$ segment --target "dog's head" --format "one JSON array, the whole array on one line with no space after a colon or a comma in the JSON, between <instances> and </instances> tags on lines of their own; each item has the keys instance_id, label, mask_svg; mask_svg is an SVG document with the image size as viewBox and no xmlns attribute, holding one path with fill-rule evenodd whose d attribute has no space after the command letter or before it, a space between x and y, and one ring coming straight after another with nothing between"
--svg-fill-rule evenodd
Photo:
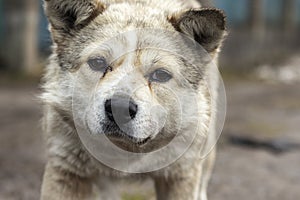
<instances>
[{"instance_id":1,"label":"dog's head","mask_svg":"<svg viewBox=\"0 0 300 200\"><path fill-rule=\"evenodd\" d=\"M78 114L91 134L105 134L116 144L130 150L139 151L161 147L173 138L178 132L187 130L200 124L207 126L210 113L210 102L209 93L205 80L207 63L204 58L195 58L202 54L188 47L190 43L187 38L191 38L203 47L211 57L216 57L225 33L225 24L224 15L219 10L211 9L188 10L184 11L160 10L142 3L114 3L110 4L96 0L46 0L45 9L51 25L51 31L58 63L61 68L62 73L68 73L70 84L74 84L73 108Z\"/></svg>"}]
</instances>

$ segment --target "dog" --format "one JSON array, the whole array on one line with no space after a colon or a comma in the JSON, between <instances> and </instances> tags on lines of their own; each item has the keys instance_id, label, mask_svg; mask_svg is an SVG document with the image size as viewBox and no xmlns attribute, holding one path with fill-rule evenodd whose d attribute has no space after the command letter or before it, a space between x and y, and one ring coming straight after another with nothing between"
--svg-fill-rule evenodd
<instances>
[{"instance_id":1,"label":"dog","mask_svg":"<svg viewBox=\"0 0 300 200\"><path fill-rule=\"evenodd\" d=\"M45 0L45 12L48 17L53 44L53 51L43 79L43 92L41 96L44 106L43 128L47 146L48 156L41 192L41 200L58 199L69 200L90 199L117 199L121 198L113 191L115 182L122 178L143 179L149 177L154 181L157 199L162 200L207 200L206 192L215 158L215 149L212 148L217 141L216 124L216 103L218 96L217 70L211 68L203 57L210 57L213 63L217 63L219 52L226 33L225 17L222 11L212 8L202 8L197 1L169 0ZM106 149L118 148L127 154L137 156L124 164L121 153L112 153ZM118 158L114 163L101 158L102 153L107 153ZM196 44L200 46L206 54L197 52ZM209 79L213 79L210 90L205 81Z\"/></svg>"}]
</instances>

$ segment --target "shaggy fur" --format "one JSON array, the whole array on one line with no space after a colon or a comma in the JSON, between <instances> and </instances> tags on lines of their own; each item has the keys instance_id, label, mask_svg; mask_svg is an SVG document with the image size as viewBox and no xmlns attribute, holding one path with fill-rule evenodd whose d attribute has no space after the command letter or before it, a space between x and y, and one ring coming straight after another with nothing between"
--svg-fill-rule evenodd
<instances>
[{"instance_id":1,"label":"shaggy fur","mask_svg":"<svg viewBox=\"0 0 300 200\"><path fill-rule=\"evenodd\" d=\"M217 71L207 67L205 62L199 61L200 69L194 67L189 61L177 55L192 55L196 53L186 48L184 41L174 41L162 35L170 33L182 33L198 42L208 52L216 63L218 55L225 32L225 18L221 11L214 9L200 9L200 5L196 1L166 0L45 0L45 11L50 22L50 29L53 41L53 51L44 79L42 99L44 103L44 132L47 143L48 159L43 182L41 196L43 200L60 199L64 200L95 199L119 199L118 195L113 192L113 184L121 177L141 178L148 177L153 178L158 200L207 200L206 193L207 186L214 161L215 153L211 149L216 141L215 131L208 132L209 125L215 125L215 99L211 99L209 92L216 99L217 80L212 83L212 92L205 86L205 76L217 76ZM113 96L112 88L131 93L136 84L144 86L131 96L138 106L139 110L132 124L132 136L117 140L116 144L127 150L138 152L148 152L166 145L171 140L178 129L177 124L181 116L183 126L181 134L188 137L193 128L198 126L195 139L189 149L181 158L171 165L157 171L141 174L129 174L112 169L97 161L85 148L79 139L74 120L74 109L72 102L75 98L79 104L75 108L80 112L86 111L87 115L83 117L92 134L105 134L109 137L119 130L107 128L109 122L103 111L103 105L105 101ZM172 73L172 79L166 83L149 83L149 71L156 69L145 68L149 63L154 66L163 66ZM165 109L167 113L166 121L163 130L159 132L149 131L155 129L148 108L158 105ZM100 55L105 58L110 65L109 70L104 73L91 71L87 63L89 59ZM172 95L164 86L168 87L186 103L186 108L183 113L179 113ZM112 42L107 44L105 49L99 49L99 45L111 38L117 38ZM199 105L195 108L190 103L191 93L195 96ZM117 35L138 29L129 37ZM172 55L155 49L167 49L174 51ZM150 138L144 146L137 143L145 138ZM204 160L201 156L201 150L209 153ZM161 35L155 31L149 35L153 29L163 30ZM207 136L206 143L201 139L203 135ZM154 49L144 49L151 45ZM96 99L89 99L92 95ZM196 115L194 109L199 110ZM156 117L160 119L159 112Z\"/></svg>"}]
</instances>

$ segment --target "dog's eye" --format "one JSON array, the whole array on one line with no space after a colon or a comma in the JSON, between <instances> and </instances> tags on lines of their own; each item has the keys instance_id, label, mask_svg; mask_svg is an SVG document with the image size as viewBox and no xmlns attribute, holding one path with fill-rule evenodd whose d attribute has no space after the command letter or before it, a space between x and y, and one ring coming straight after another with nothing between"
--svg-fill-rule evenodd
<instances>
[{"instance_id":1,"label":"dog's eye","mask_svg":"<svg viewBox=\"0 0 300 200\"><path fill-rule=\"evenodd\" d=\"M88 60L88 64L91 69L95 71L106 72L106 71L109 66L107 62L104 58L93 58Z\"/></svg>"},{"instance_id":2,"label":"dog's eye","mask_svg":"<svg viewBox=\"0 0 300 200\"><path fill-rule=\"evenodd\" d=\"M172 77L170 73L166 70L162 69L159 69L155 70L155 71L151 73L149 78L150 82L161 82L163 83L169 81Z\"/></svg>"}]
</instances>

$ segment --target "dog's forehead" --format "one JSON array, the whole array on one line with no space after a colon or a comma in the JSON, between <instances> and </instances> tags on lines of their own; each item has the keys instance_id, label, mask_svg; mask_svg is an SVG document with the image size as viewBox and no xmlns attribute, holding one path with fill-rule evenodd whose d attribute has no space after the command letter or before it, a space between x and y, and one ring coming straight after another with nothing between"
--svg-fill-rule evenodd
<instances>
[{"instance_id":1,"label":"dog's forehead","mask_svg":"<svg viewBox=\"0 0 300 200\"><path fill-rule=\"evenodd\" d=\"M126 19L126 17L132 17L132 16L140 18L144 17L151 18L154 16L158 16L162 19L161 17L170 13L175 13L183 9L187 9L187 7L183 7L183 4L177 1L170 0L166 0L158 2L146 0L128 0L126 1L121 1L117 3L109 3L108 2L106 10L102 13L105 15L109 15L112 17L114 16L118 17L122 16L119 20Z\"/></svg>"},{"instance_id":2,"label":"dog's forehead","mask_svg":"<svg viewBox=\"0 0 300 200\"><path fill-rule=\"evenodd\" d=\"M76 37L71 40L76 44L72 47L82 47L74 52L78 55L78 62L74 60L71 62L84 63L91 57L102 56L109 59L108 62L112 63L114 62L121 63L125 66L132 67L139 65L147 70L153 62L159 60L162 68L170 66L171 71L176 71L189 79L194 79L188 82L197 82L200 76L198 70L194 70L195 66L189 65L192 70L188 70L185 66L186 62L182 62L183 53L188 55L190 50L179 37L174 37L174 35L179 34L167 18L168 13L148 7L140 5L140 9L137 9L139 5L117 4L107 8L104 13L95 18L88 26L84 27ZM118 62L119 58L122 62ZM189 57L185 57L187 60Z\"/></svg>"},{"instance_id":3,"label":"dog's forehead","mask_svg":"<svg viewBox=\"0 0 300 200\"><path fill-rule=\"evenodd\" d=\"M176 54L174 50L178 44L172 39L167 36L173 33L164 32L164 30L146 29L137 29L122 33L116 35L116 36L109 38L94 40L87 44L81 54L82 61L86 60L90 57L94 57L101 56L105 57L109 62L113 62L121 58L124 60L125 59L135 60L135 62L143 62L143 64L148 61L157 61L167 59L173 60L169 58L172 57L174 61Z\"/></svg>"},{"instance_id":4,"label":"dog's forehead","mask_svg":"<svg viewBox=\"0 0 300 200\"><path fill-rule=\"evenodd\" d=\"M174 30L173 26L167 17L176 11L168 11L159 9L159 7L155 6L149 6L138 3L131 4L127 2L124 3L121 3L109 5L106 10L92 21L88 27L92 29L102 28L102 35L108 34L112 35L110 31L118 32L116 31L122 32L133 29L154 28L158 27L162 29Z\"/></svg>"},{"instance_id":5,"label":"dog's forehead","mask_svg":"<svg viewBox=\"0 0 300 200\"><path fill-rule=\"evenodd\" d=\"M155 29L159 29L169 31L176 31L172 24L168 21L167 16L170 11L164 11L152 7L148 7L141 4L118 3L116 4L109 5L105 11L98 16L79 32L71 38L67 38L73 49L67 49L64 44L61 46L62 52L67 51L72 55L68 57L73 59L72 63L77 62L75 65L79 65L87 59L87 56L92 56L91 52L97 54L97 50L105 50L105 53L113 53L112 57L117 57L121 54L135 49L144 48L151 46L157 48L165 47L169 42L168 37L164 37L160 34L153 30L149 32L148 30ZM131 32L136 29L140 30L138 34ZM67 55L61 55L61 57L67 57ZM140 31L144 29L148 31ZM75 57L78 61L74 61ZM161 38L165 38L162 41Z\"/></svg>"}]
</instances>

